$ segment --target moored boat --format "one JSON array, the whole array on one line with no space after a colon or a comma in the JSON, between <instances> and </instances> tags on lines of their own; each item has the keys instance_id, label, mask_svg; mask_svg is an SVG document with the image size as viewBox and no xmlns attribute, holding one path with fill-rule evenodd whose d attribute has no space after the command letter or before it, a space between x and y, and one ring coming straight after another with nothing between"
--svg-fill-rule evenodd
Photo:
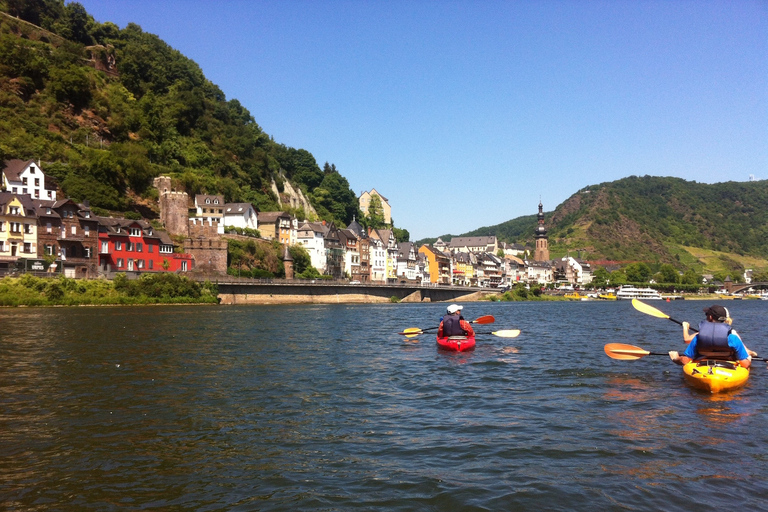
<instances>
[{"instance_id":1,"label":"moored boat","mask_svg":"<svg viewBox=\"0 0 768 512\"><path fill-rule=\"evenodd\" d=\"M646 300L662 300L661 294L656 290L649 288L638 288L628 285L620 288L616 294L616 300L629 300L633 299Z\"/></svg>"},{"instance_id":2,"label":"moored boat","mask_svg":"<svg viewBox=\"0 0 768 512\"><path fill-rule=\"evenodd\" d=\"M438 349L461 352L466 351L473 350L476 344L474 335L470 337L464 336L452 336L450 337L437 337L437 343Z\"/></svg>"},{"instance_id":3,"label":"moored boat","mask_svg":"<svg viewBox=\"0 0 768 512\"><path fill-rule=\"evenodd\" d=\"M715 393L737 389L745 385L749 377L749 369L744 368L732 361L710 360L701 360L699 361L692 361L684 365L683 368L685 379L690 385L696 388Z\"/></svg>"}]
</instances>

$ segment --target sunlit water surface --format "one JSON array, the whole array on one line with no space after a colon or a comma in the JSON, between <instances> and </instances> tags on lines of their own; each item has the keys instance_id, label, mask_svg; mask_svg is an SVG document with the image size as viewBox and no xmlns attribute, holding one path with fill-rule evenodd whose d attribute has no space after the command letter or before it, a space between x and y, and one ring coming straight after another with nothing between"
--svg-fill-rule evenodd
<instances>
[{"instance_id":1,"label":"sunlit water surface","mask_svg":"<svg viewBox=\"0 0 768 512\"><path fill-rule=\"evenodd\" d=\"M494 314L497 323L476 330L523 329L516 340L481 334L474 353L439 353L430 334L410 342L395 333L407 327L436 327L446 304L341 305L262 307L149 307L10 309L0 310L0 509L19 510L667 510L717 509L768 510L768 370L758 362L745 389L715 397L687 388L679 368L660 355L636 361L615 361L604 355L603 344L622 341L660 352L683 348L681 330L675 323L636 312L629 303L481 303L466 304L466 318ZM750 347L768 356L765 330L768 301L729 302L737 329ZM686 301L652 303L674 317L698 323L708 302Z\"/></svg>"}]
</instances>

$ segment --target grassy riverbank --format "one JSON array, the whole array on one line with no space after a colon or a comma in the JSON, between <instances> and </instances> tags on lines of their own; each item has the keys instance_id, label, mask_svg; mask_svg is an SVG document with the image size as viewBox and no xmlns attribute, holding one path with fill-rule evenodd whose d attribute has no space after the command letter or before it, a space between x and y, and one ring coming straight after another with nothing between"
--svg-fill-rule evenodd
<instances>
[{"instance_id":1,"label":"grassy riverbank","mask_svg":"<svg viewBox=\"0 0 768 512\"><path fill-rule=\"evenodd\" d=\"M38 278L28 274L18 278L7 277L0 280L0 306L119 305L150 304L217 304L217 293L216 285L208 282L202 284L175 274L146 274L137 280L128 280L124 274L118 274L113 281L103 279L91 280L70 279L65 277L51 278Z\"/></svg>"}]
</instances>

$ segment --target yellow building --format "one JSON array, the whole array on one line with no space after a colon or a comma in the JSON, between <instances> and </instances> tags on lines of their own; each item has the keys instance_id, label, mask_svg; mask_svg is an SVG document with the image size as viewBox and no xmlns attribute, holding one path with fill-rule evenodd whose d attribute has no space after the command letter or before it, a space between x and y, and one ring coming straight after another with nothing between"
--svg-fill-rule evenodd
<instances>
[{"instance_id":1,"label":"yellow building","mask_svg":"<svg viewBox=\"0 0 768 512\"><path fill-rule=\"evenodd\" d=\"M434 284L440 284L451 285L451 277L450 273L451 269L450 259L443 253L427 245L422 245L419 249L419 254L424 254L427 260L429 269L430 282Z\"/></svg>"},{"instance_id":2,"label":"yellow building","mask_svg":"<svg viewBox=\"0 0 768 512\"><path fill-rule=\"evenodd\" d=\"M375 194L380 200L384 219L384 223L391 226L392 221L391 218L391 208L387 199L380 194L375 189L371 189L371 191L362 193L359 198L359 209L366 215L368 215L368 210L370 205L371 199Z\"/></svg>"},{"instance_id":3,"label":"yellow building","mask_svg":"<svg viewBox=\"0 0 768 512\"><path fill-rule=\"evenodd\" d=\"M0 266L8 268L9 264L14 264L20 259L37 259L37 218L31 198L27 195L19 195L9 192L0 192Z\"/></svg>"}]
</instances>

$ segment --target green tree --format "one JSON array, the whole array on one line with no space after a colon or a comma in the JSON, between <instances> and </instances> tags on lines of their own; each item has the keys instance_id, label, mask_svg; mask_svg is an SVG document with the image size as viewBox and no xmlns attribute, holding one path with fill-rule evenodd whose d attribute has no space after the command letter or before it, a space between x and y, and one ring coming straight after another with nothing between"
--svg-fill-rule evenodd
<instances>
[{"instance_id":1,"label":"green tree","mask_svg":"<svg viewBox=\"0 0 768 512\"><path fill-rule=\"evenodd\" d=\"M597 266L593 272L592 285L598 288L603 288L607 285L610 278L609 272L602 266Z\"/></svg>"},{"instance_id":2,"label":"green tree","mask_svg":"<svg viewBox=\"0 0 768 512\"><path fill-rule=\"evenodd\" d=\"M648 282L652 272L650 268L647 264L641 262L639 263L633 263L626 266L624 270L628 282L637 282L639 283Z\"/></svg>"},{"instance_id":3,"label":"green tree","mask_svg":"<svg viewBox=\"0 0 768 512\"><path fill-rule=\"evenodd\" d=\"M684 273L681 280L681 284L694 285L701 284L703 280L703 276L692 269L687 269Z\"/></svg>"},{"instance_id":4,"label":"green tree","mask_svg":"<svg viewBox=\"0 0 768 512\"><path fill-rule=\"evenodd\" d=\"M679 279L679 275L677 270L670 264L664 264L660 266L659 272L660 282L667 283L678 283Z\"/></svg>"},{"instance_id":5,"label":"green tree","mask_svg":"<svg viewBox=\"0 0 768 512\"><path fill-rule=\"evenodd\" d=\"M385 227L383 209L381 200L378 195L375 194L371 196L368 208L368 212L365 219L366 225L374 229L380 229Z\"/></svg>"}]
</instances>

